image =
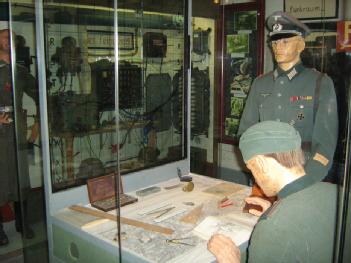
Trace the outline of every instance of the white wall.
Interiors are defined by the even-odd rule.
[[[344,20],[351,20],[351,0],[343,0],[342,2],[343,6],[339,5],[339,9],[343,12],[341,18]]]

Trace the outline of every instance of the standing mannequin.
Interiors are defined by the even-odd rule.
[[[28,227],[28,223],[26,219],[27,210],[27,206],[24,200],[21,206],[20,199],[25,200],[30,188],[29,179],[27,158],[26,119],[26,115],[23,109],[22,100],[24,92],[35,100],[38,98],[35,80],[28,72],[26,68],[16,64],[15,80],[14,81],[16,89],[16,98],[14,98],[13,89],[13,82],[11,74],[11,50],[9,38],[10,34],[9,29],[0,30],[0,130],[0,204],[1,206],[8,202],[14,201],[16,225],[16,230],[22,233],[27,238],[32,238],[34,235],[33,231]],[[6,245],[9,241],[7,236],[3,229],[2,218],[0,218],[0,245]],[[29,141],[33,143],[38,134],[38,123],[35,123],[32,128],[32,132]],[[21,162],[22,172],[18,174],[17,163],[18,158]],[[15,115],[19,118],[15,120]],[[22,223],[22,216],[24,219]]]
[[[308,27],[295,18],[286,13],[278,11],[267,18],[267,25],[269,32],[270,42],[277,66],[275,70],[259,77],[254,80],[241,119],[238,134],[242,134],[248,128],[258,122],[269,120],[274,120],[288,123],[298,130],[302,138],[302,148],[307,158],[305,169],[311,177],[304,179],[308,181],[321,181],[327,174],[332,164],[334,152],[336,147],[338,132],[338,121],[336,97],[332,80],[327,76],[315,70],[304,67],[299,57],[305,46],[305,38],[310,32]]]

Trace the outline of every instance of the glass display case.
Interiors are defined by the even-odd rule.
[[[216,258],[207,250],[207,243],[212,234],[221,231],[235,240],[242,252],[247,248],[251,234],[258,219],[244,210],[246,197],[254,193],[250,185],[251,175],[245,167],[238,145],[237,130],[251,83],[258,76],[273,69],[269,46],[264,43],[264,22],[267,10],[284,10],[284,4],[276,1],[229,1],[177,0],[173,1],[133,0],[80,1],[58,0],[26,1],[8,1],[5,9],[9,11],[9,28],[15,33],[10,36],[11,49],[11,71],[14,105],[14,136],[17,166],[23,227],[33,227],[36,235],[34,240],[23,237],[25,261],[53,262],[213,262]],[[325,181],[339,185],[339,222],[335,229],[336,237],[336,257],[351,257],[346,249],[349,244],[349,195],[350,79],[351,65],[349,29],[351,22],[343,20],[351,16],[337,9],[335,18],[322,17],[317,21],[305,21],[313,33],[305,39],[306,47],[301,56],[304,64],[329,75],[333,82],[337,98],[339,122],[338,143],[331,170]],[[40,137],[28,144],[25,137],[30,135],[40,119]],[[26,77],[25,85],[34,89],[22,98],[22,78]],[[33,185],[33,174],[43,181]],[[10,90],[7,82],[3,90]]]
[[[133,4],[128,1],[118,1],[118,10],[115,14],[113,3],[89,5],[77,3],[73,5],[63,1],[43,1],[45,56],[47,83],[47,96],[52,186],[53,192],[84,183],[88,179],[114,171],[119,166],[122,175],[128,173],[184,159],[187,153],[186,149],[185,92],[186,82],[184,35],[186,29],[184,19],[184,1],[158,3],[157,8],[142,1]],[[116,14],[117,28],[114,28],[114,18]],[[117,33],[118,43],[115,44],[115,30]]]

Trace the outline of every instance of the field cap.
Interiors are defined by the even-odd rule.
[[[299,149],[301,146],[301,138],[298,131],[293,127],[287,123],[275,121],[264,121],[256,124],[247,129],[242,135],[240,139],[239,145],[243,158],[246,164],[253,156],[257,155],[261,155],[275,153],[286,152],[292,150]]]

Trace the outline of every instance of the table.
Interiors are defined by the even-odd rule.
[[[83,137],[87,136],[94,135],[109,133],[117,133],[117,129],[115,125],[110,125],[112,126],[107,126],[80,132],[76,131],[66,131],[62,132],[52,131],[50,136],[61,138],[65,140],[65,147],[66,167],[67,179],[71,180],[75,179],[74,168],[74,139],[78,137]],[[130,128],[131,126],[134,128],[141,128],[145,126],[146,122],[144,121],[140,121],[136,122],[126,122],[120,123],[119,128],[121,130]],[[64,166],[62,172],[64,175]]]
[[[161,188],[161,191],[142,197],[138,196],[139,202],[121,208],[121,216],[173,229],[174,233],[169,236],[127,225],[121,225],[122,241],[122,257],[125,262],[170,262],[174,263],[195,262],[205,263],[214,261],[214,257],[207,249],[207,241],[194,232],[194,228],[205,219],[211,216],[221,221],[224,231],[233,226],[244,229],[248,234],[242,239],[241,249],[245,249],[251,232],[258,218],[242,211],[244,203],[243,199],[250,194],[251,188],[245,186],[207,177],[192,174],[195,187],[193,191],[189,192],[182,191],[183,184],[176,178],[154,185]],[[80,235],[91,242],[92,247],[97,246],[117,260],[117,246],[118,242],[114,240],[117,232],[117,223],[106,219],[101,219],[88,215],[84,215],[67,208],[56,214],[54,222],[62,227],[66,224],[71,233],[75,230],[76,234]],[[202,208],[196,224],[185,223],[180,220],[192,211],[202,206]],[[167,207],[167,204],[175,209],[160,217],[149,212],[161,207]],[[233,205],[218,209],[218,202],[226,196],[233,201]],[[183,241],[191,245],[174,244],[165,241],[174,238],[188,238]],[[136,195],[136,191],[127,194]]]

